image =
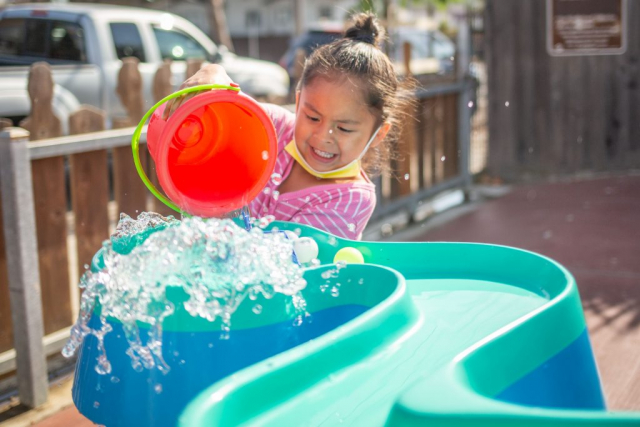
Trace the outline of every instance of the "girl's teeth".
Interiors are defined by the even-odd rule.
[[[313,149],[315,153],[324,158],[328,158],[327,159],[334,157],[335,154],[333,154],[318,150],[314,148],[315,149]]]

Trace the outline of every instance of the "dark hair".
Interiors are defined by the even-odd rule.
[[[380,44],[384,37],[384,30],[372,13],[360,13],[353,16],[351,24],[344,33],[344,37],[315,50],[306,61],[297,89],[299,90],[308,85],[317,77],[334,77],[342,75],[358,78],[364,91],[364,97],[368,106],[378,118],[380,123],[387,122],[391,123],[391,128],[383,142],[367,152],[363,160],[363,166],[368,173],[377,174],[390,171],[390,162],[397,154],[393,149],[400,133],[403,115],[407,114],[408,106],[412,103],[410,95],[415,87],[413,80],[407,79],[400,81],[389,58],[380,48]]]

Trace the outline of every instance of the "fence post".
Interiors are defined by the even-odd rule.
[[[29,132],[23,129],[10,127],[0,131],[0,185],[3,209],[3,219],[14,343],[17,367],[19,396],[21,403],[29,407],[36,407],[46,402],[48,397],[47,368],[43,345],[43,317],[38,263],[34,200],[32,186],[31,167],[28,150]]]
[[[458,112],[459,116],[458,127],[458,144],[460,152],[459,159],[459,172],[463,179],[463,191],[468,198],[472,179],[470,171],[470,152],[471,130],[471,113],[472,109],[469,105],[471,98],[471,91],[474,90],[474,84],[469,78],[469,73],[471,40],[469,22],[466,16],[459,22],[457,42],[458,50],[457,61],[457,74],[458,80],[462,82],[463,86],[459,94],[458,101]]]

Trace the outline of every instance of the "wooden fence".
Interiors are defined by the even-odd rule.
[[[46,377],[46,369],[37,359],[59,352],[68,335],[68,329],[74,321],[74,291],[78,283],[70,278],[82,275],[96,250],[109,235],[109,226],[118,219],[114,216],[121,212],[134,216],[148,209],[168,215],[168,209],[149,194],[137,175],[131,154],[130,143],[132,128],[115,129],[94,133],[61,137],[38,128],[39,121],[24,122],[40,139],[28,142],[28,134],[18,128],[5,128],[0,134],[2,197],[0,204],[4,223],[0,230],[0,376],[17,368],[21,380],[20,399],[25,404],[33,407],[42,403],[42,394],[34,393],[34,378]],[[412,209],[420,200],[443,190],[468,184],[469,109],[467,105],[471,84],[464,81],[417,91],[415,119],[406,124],[402,139],[403,160],[394,166],[401,179],[381,181],[380,202],[373,217],[380,217],[401,209]],[[89,107],[72,116],[70,128],[74,133],[104,129],[104,116]],[[166,64],[158,70],[156,98],[167,95],[161,81],[168,80]],[[139,108],[128,104],[130,117],[119,122],[123,125],[132,125],[138,121]],[[156,180],[152,162],[143,144],[141,149],[149,176]],[[124,61],[123,73],[136,77],[137,62]],[[15,357],[15,352],[32,355],[27,362]],[[38,330],[38,317],[32,314],[39,311],[43,314]],[[23,335],[31,337],[35,334],[37,339],[24,342]],[[20,331],[17,340],[11,331]],[[46,112],[39,112],[40,117],[48,117]]]
[[[552,56],[547,52],[546,37],[547,0],[487,0],[486,5],[486,57],[488,69],[489,121],[489,134],[490,142],[488,163],[490,173],[505,178],[521,178],[527,175],[540,176],[571,174],[580,171],[620,170],[640,167],[640,1],[629,0],[622,3],[627,20],[627,51],[619,55]]]

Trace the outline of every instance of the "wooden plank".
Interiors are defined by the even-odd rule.
[[[444,100],[445,102],[444,111],[444,122],[445,126],[444,153],[445,158],[443,162],[444,172],[444,178],[446,179],[451,178],[456,176],[458,172],[459,157],[458,124],[458,94],[453,94],[445,96]]]
[[[44,328],[45,335],[72,325],[72,317],[70,295],[70,283],[68,265],[66,213],[67,205],[65,183],[64,160],[62,156],[32,161],[31,167],[38,251],[38,262],[42,300]],[[32,109],[29,116],[19,125],[29,131],[31,141],[62,136],[61,122],[55,115],[52,108],[53,82],[49,64],[41,61],[30,66],[28,88]]]
[[[118,208],[118,213],[124,213],[134,218],[139,214],[147,210],[147,199],[149,192],[137,173],[130,147],[113,148],[112,155],[113,161],[114,191],[114,195]],[[147,153],[146,144],[140,144],[140,157],[144,169],[148,171],[147,162]]]
[[[9,350],[13,347],[13,340],[9,292],[9,288],[6,257],[4,233],[3,227],[0,227],[0,353]],[[0,118],[0,130],[12,126],[11,120],[4,118]],[[0,221],[3,216],[2,209],[2,202],[0,199]]]
[[[204,62],[203,60],[199,59],[188,59],[187,62],[187,66],[185,74],[185,80],[189,78],[195,74],[202,66]]]
[[[392,199],[408,195],[412,193],[412,181],[417,184],[419,178],[415,169],[412,165],[415,160],[416,135],[415,106],[410,104],[401,119],[404,123],[401,131],[396,149],[399,154],[399,158],[394,163],[394,171],[398,177],[391,182]]]
[[[13,347],[13,340],[11,314],[9,294],[9,288],[4,232],[4,227],[0,227],[0,353],[9,350]],[[3,217],[2,208],[2,203],[0,199],[0,221]]]
[[[38,249],[38,261],[40,273],[45,335],[69,326],[73,323],[72,319],[67,244],[67,225],[66,221],[67,201],[65,185],[64,159],[60,156],[32,161],[32,174]]]
[[[424,154],[426,134],[427,130],[424,115],[424,111],[426,107],[426,100],[421,98],[418,102],[418,108],[416,116],[418,121],[417,130],[417,138],[416,151],[419,187],[420,189],[424,188],[424,170],[425,166],[424,162],[425,158]]]
[[[444,178],[444,163],[443,159],[445,156],[444,149],[445,141],[445,128],[444,117],[445,113],[444,102],[444,96],[440,95],[435,98],[434,121],[435,134],[434,145],[434,183],[442,182]]]
[[[425,129],[423,153],[423,170],[422,174],[423,180],[423,187],[430,187],[434,184],[435,176],[435,120],[434,116],[435,114],[436,100],[433,98],[429,98],[424,101],[424,106],[422,114]]]
[[[173,92],[173,87],[171,83],[171,60],[166,60],[158,69],[154,77],[153,87],[154,99],[156,103]],[[171,215],[175,216],[177,213],[163,203],[158,198],[151,196],[151,210],[165,216]],[[148,159],[148,174],[152,183],[158,190],[162,191],[156,172],[155,163],[149,154]]]
[[[113,182],[114,196],[120,213],[124,213],[135,218],[140,213],[147,210],[147,189],[137,173],[130,147],[119,147],[112,150],[114,183]],[[119,118],[113,121],[113,128],[136,126],[144,115],[144,107],[142,91],[142,78],[138,68],[139,60],[135,58],[124,58],[122,67],[118,75],[118,82],[117,93],[123,105],[127,111],[127,117]],[[144,169],[148,171],[146,144],[140,144],[140,158]]]
[[[164,216],[169,216],[171,215],[175,217],[179,214],[175,211],[166,205],[157,198],[155,196],[151,196],[151,210]],[[148,174],[151,181],[156,188],[160,191],[162,191],[162,187],[160,186],[159,181],[157,176],[155,163],[149,153],[147,157],[148,163]]]
[[[5,245],[9,248],[5,253],[6,257],[14,341],[19,396],[21,404],[31,408],[39,406],[47,401],[48,391],[46,361],[43,345],[43,306],[42,301],[47,299],[40,293],[43,288],[38,264],[39,250],[36,233],[36,220],[31,172],[28,143],[29,133],[21,128],[8,128],[0,133],[0,172],[2,176],[0,180],[3,211],[2,217]],[[65,270],[66,263],[58,266],[59,270]],[[69,282],[65,281],[64,286],[69,291]]]
[[[90,265],[93,255],[101,246],[102,241],[108,238],[109,232],[108,204],[109,200],[109,182],[107,158],[107,149],[70,155],[70,184],[72,205],[75,221],[76,249],[78,264],[78,270],[80,277],[86,270],[85,265]],[[77,134],[105,130],[106,114],[92,107],[85,106],[70,117],[70,134]]]

